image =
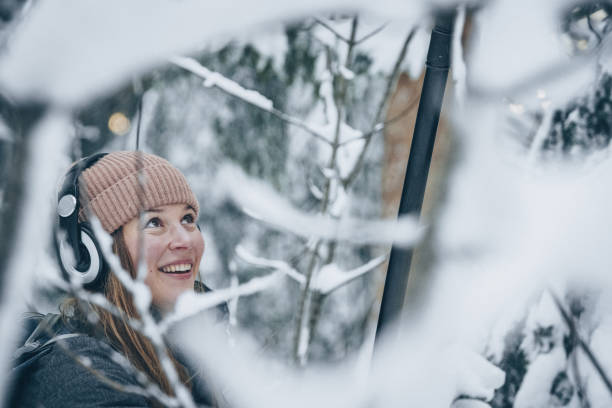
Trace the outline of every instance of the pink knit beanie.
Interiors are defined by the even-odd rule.
[[[108,153],[80,175],[80,189],[82,197],[82,204],[100,220],[103,227],[107,232],[112,233],[120,227],[139,215],[140,211],[154,208],[165,205],[184,203],[194,208],[197,217],[199,210],[199,205],[196,198],[182,173],[163,158],[147,153],[127,151]],[[86,220],[86,212],[81,208],[80,216],[81,220]],[[138,180],[139,170],[142,175],[141,185]]]

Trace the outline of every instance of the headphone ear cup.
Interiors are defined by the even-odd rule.
[[[104,259],[92,229],[86,222],[79,225],[80,233],[80,239],[79,248],[85,256],[85,261],[78,265],[74,265],[75,257],[72,252],[72,248],[66,240],[58,240],[57,245],[58,254],[63,271],[68,280],[80,282],[83,287],[90,290],[97,289],[100,285],[104,278],[106,267]]]

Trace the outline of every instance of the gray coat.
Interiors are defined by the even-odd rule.
[[[85,334],[77,333],[67,327],[57,315],[37,315],[38,322],[23,346],[16,352],[11,383],[11,391],[5,401],[7,406],[22,407],[70,408],[103,407],[149,407],[152,403],[144,396],[136,393],[123,391],[108,383],[107,379],[126,387],[139,385],[133,373],[111,358],[112,350],[110,345],[102,340]],[[212,405],[210,395],[200,378],[193,386],[193,395],[196,403],[207,406]],[[79,364],[74,358],[79,358],[83,364]]]

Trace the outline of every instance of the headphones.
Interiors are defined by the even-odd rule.
[[[58,221],[54,235],[55,249],[64,276],[67,280],[80,282],[84,288],[91,290],[99,289],[103,281],[107,266],[91,226],[85,222],[79,222],[79,211],[81,207],[79,199],[79,178],[83,171],[92,166],[107,153],[99,153],[82,159],[75,163],[66,174],[61,188],[58,194],[58,203],[57,207]]]

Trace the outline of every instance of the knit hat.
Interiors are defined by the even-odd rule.
[[[199,205],[196,198],[182,173],[163,158],[147,153],[127,151],[108,153],[90,167],[83,171],[80,177],[80,189],[83,199],[82,204],[87,210],[81,209],[79,217],[84,222],[87,218],[87,211],[93,213],[101,222],[102,226],[107,232],[111,233],[139,215],[140,211],[154,208],[165,205],[184,203],[193,207],[197,215],[199,211]],[[142,176],[140,184],[138,178],[139,172]]]

